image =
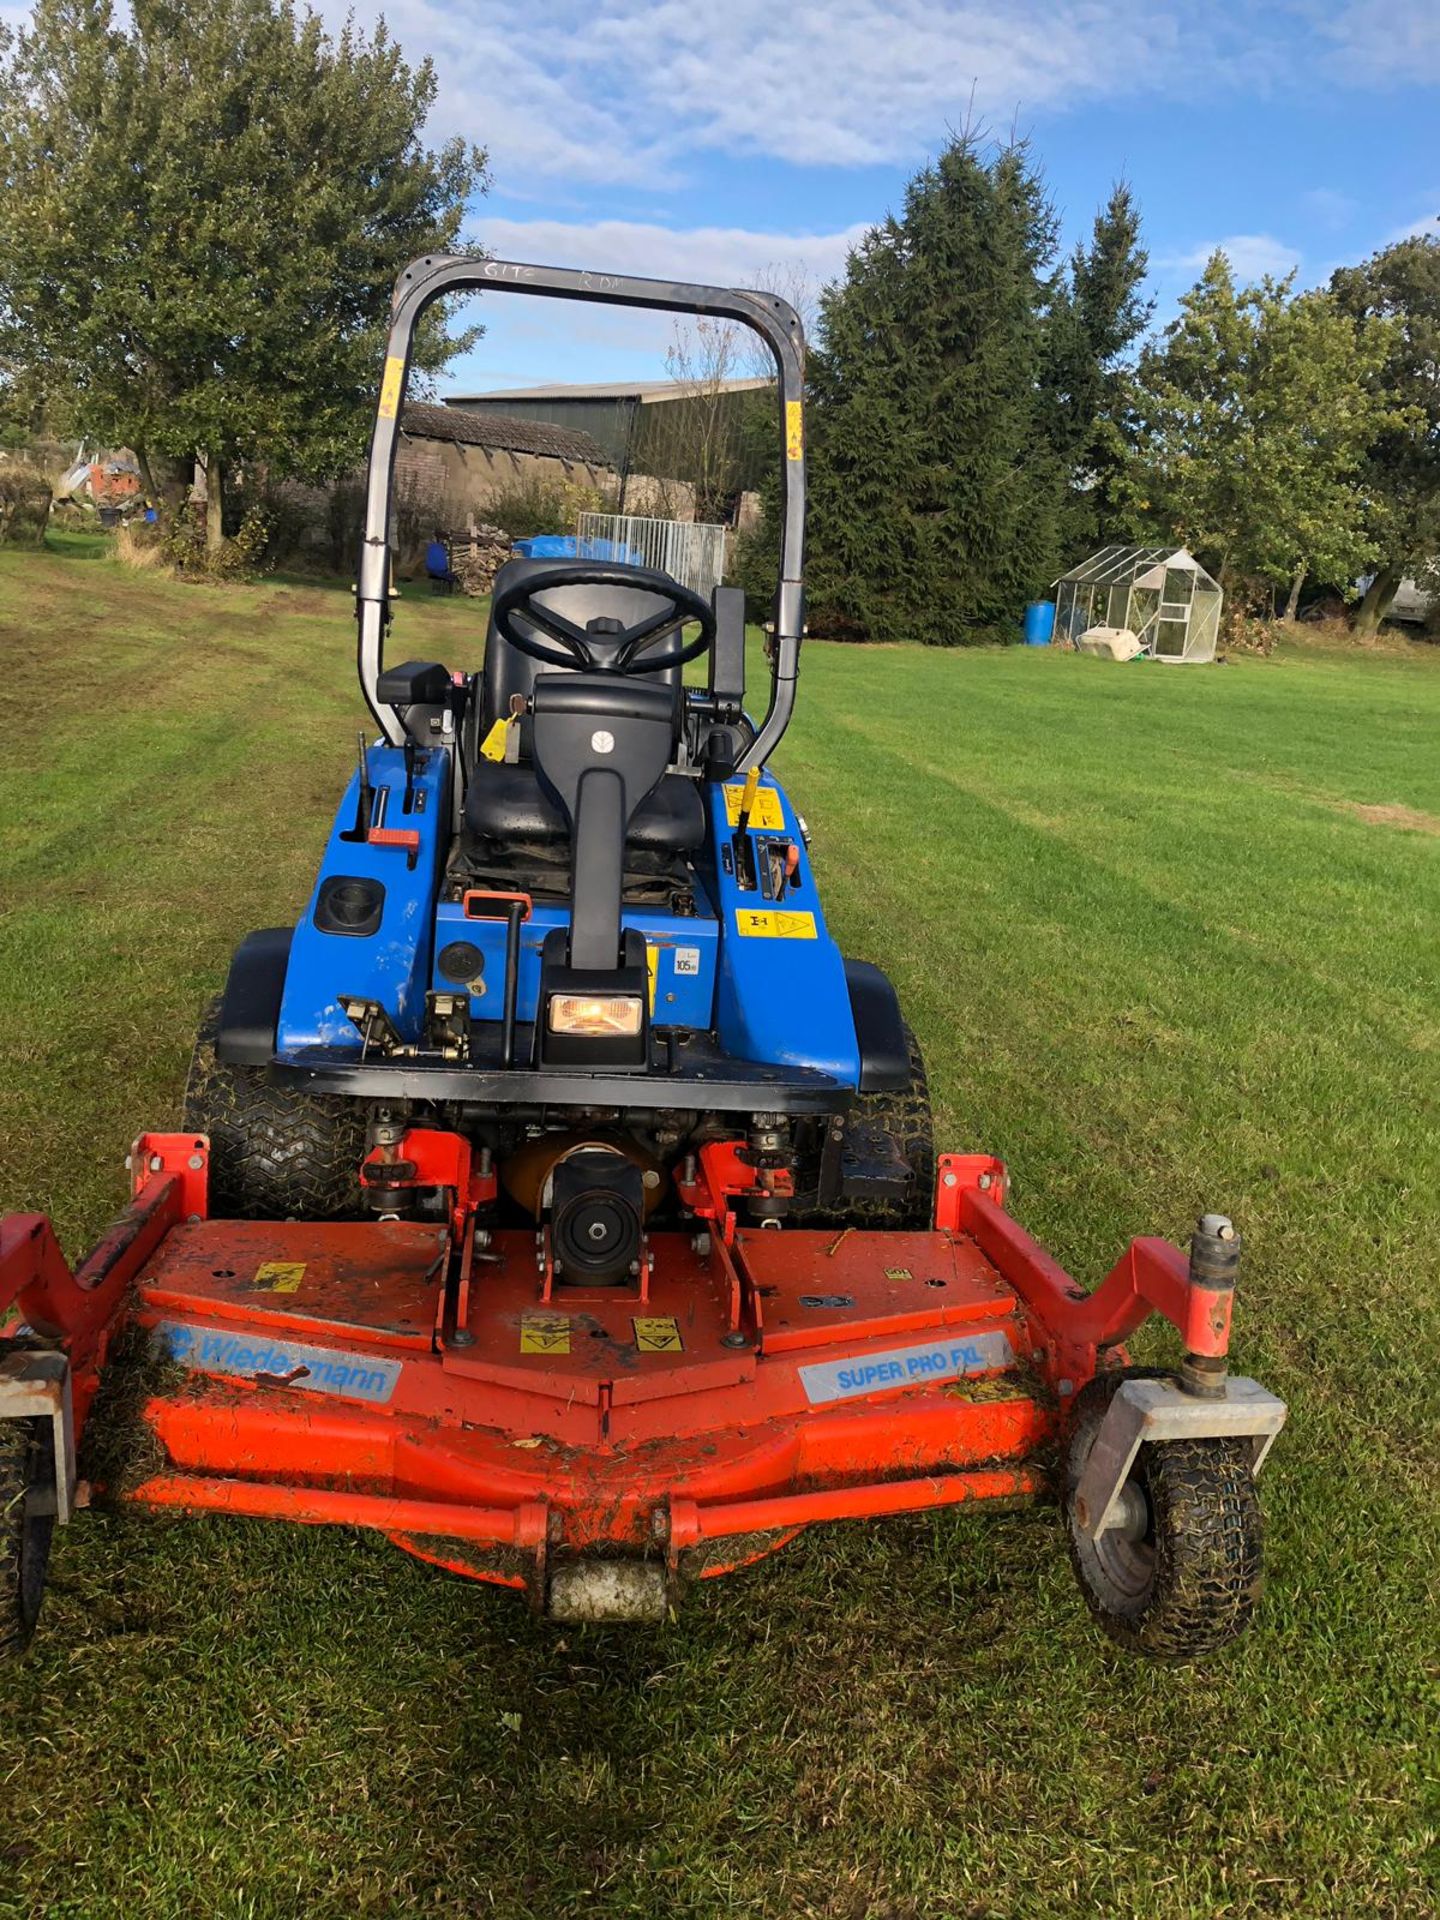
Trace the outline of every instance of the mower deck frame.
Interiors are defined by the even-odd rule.
[[[1111,1487],[1098,1466],[1087,1489],[1100,1525],[1149,1422],[1166,1430],[1272,1436],[1285,1410],[1251,1382],[1225,1379],[1233,1283],[1202,1274],[1169,1242],[1137,1238],[1095,1293],[1085,1293],[1005,1210],[1004,1164],[981,1154],[941,1157],[934,1227],[924,1232],[765,1230],[738,1225],[734,1202],[754,1176],[727,1147],[704,1148],[683,1196],[691,1227],[651,1235],[646,1267],[630,1287],[576,1288],[557,1282],[543,1235],[476,1227],[492,1186],[457,1135],[411,1132],[402,1146],[417,1181],[448,1198],[447,1217],[329,1224],[209,1220],[205,1194],[208,1142],[190,1135],[144,1135],[132,1152],[133,1204],[73,1275],[43,1215],[0,1222],[0,1320],[14,1306],[28,1336],[0,1377],[0,1418],[34,1413],[42,1396],[68,1451],[55,1462],[60,1513],[87,1495],[73,1484],[73,1448],[121,1332],[136,1328],[163,1360],[141,1412],[166,1464],[122,1494],[142,1505],[374,1528],[408,1551],[459,1573],[527,1591],[533,1605],[564,1617],[658,1617],[687,1578],[709,1578],[760,1557],[814,1522],[919,1511],[974,1499],[1026,1500],[1044,1491],[1072,1397],[1153,1310],[1173,1322],[1191,1360],[1212,1369],[1205,1397],[1170,1391],[1159,1414],[1120,1399]]]

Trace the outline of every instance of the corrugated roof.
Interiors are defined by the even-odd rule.
[[[638,399],[642,404],[686,397],[695,391],[695,382],[662,380],[597,383],[549,384],[528,388],[475,393],[456,393],[443,396],[447,404],[462,406],[469,402],[517,400]],[[763,377],[727,379],[716,383],[714,390],[726,392],[751,391],[773,386],[773,380]],[[711,391],[710,383],[705,382],[705,391]]]
[[[472,413],[424,402],[409,402],[404,409],[401,430],[409,436],[442,440],[496,450],[550,457],[604,468],[608,463],[603,449],[589,434],[539,421],[494,413]]]

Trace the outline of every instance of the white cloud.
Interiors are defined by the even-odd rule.
[[[387,0],[384,17],[407,52],[433,55],[441,86],[432,131],[465,133],[489,147],[503,191],[521,195],[543,181],[673,188],[682,183],[693,155],[706,149],[806,164],[847,166],[913,162],[971,114],[1000,129],[1041,109],[1083,105],[1194,79],[1196,70],[1255,74],[1254,41],[1226,18],[1149,0],[970,0],[737,0],[706,6],[681,0]],[[322,0],[336,26],[347,10],[343,0]],[[379,9],[373,0],[356,8],[362,23],[371,24]]]
[[[1426,85],[1440,82],[1440,9],[1433,0],[1352,0],[1337,8],[1331,0],[1311,0],[1305,10],[1321,45],[1328,47],[1327,63],[1333,75],[1351,84],[1387,86],[1398,84]]]
[[[802,234],[724,227],[673,229],[656,224],[606,219],[581,224],[545,219],[526,221],[481,216],[478,222],[479,238],[498,257],[727,286],[750,286],[769,281],[777,268],[786,285],[794,272],[816,286],[841,273],[847,253],[867,230],[862,223],[830,234]]]
[[[725,286],[769,285],[806,303],[824,283],[842,273],[847,252],[867,230],[860,224],[826,235],[721,227],[670,228],[654,223],[614,220],[579,223],[543,218],[528,221],[482,216],[477,223],[478,237],[496,257]],[[568,304],[487,293],[475,297],[488,334],[474,353],[451,368],[446,388],[462,391],[528,384],[536,378],[570,379],[649,378],[666,374],[666,351],[684,324],[671,315]],[[763,354],[742,349],[739,371],[748,371],[753,357],[758,371]]]
[[[1440,191],[1430,196],[1433,210],[1420,213],[1414,218],[1398,226],[1383,236],[1378,245],[1387,246],[1412,237],[1424,235],[1440,239],[1440,212],[1433,209],[1440,209]]]
[[[1155,263],[1157,269],[1167,274],[1200,274],[1217,250],[1227,255],[1235,279],[1242,284],[1254,283],[1266,275],[1279,279],[1299,266],[1302,257],[1298,249],[1268,234],[1236,234],[1204,242],[1182,253],[1159,258]]]
[[[1329,230],[1337,231],[1351,225],[1359,209],[1359,202],[1353,195],[1328,187],[1321,186],[1309,189],[1301,195],[1302,205],[1313,218]]]

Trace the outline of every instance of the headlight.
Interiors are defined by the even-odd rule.
[[[588,996],[556,993],[549,1001],[548,1024],[552,1033],[594,1038],[636,1036],[642,1031],[643,1001],[639,995]]]

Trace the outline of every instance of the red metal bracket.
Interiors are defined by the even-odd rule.
[[[1165,1239],[1136,1238],[1094,1292],[1086,1292],[1016,1221],[976,1188],[959,1189],[959,1223],[1022,1300],[1045,1356],[1047,1372],[1057,1380],[1085,1381],[1094,1374],[1099,1351],[1118,1348],[1155,1310],[1179,1330],[1187,1354],[1222,1359],[1228,1352],[1234,1286],[1209,1287],[1193,1279],[1186,1254]]]
[[[1004,1210],[1010,1181],[1004,1160],[988,1154],[945,1154],[938,1157],[934,1222],[937,1230],[955,1231],[960,1228],[963,1196],[971,1195]]]
[[[725,1245],[732,1244],[737,1220],[730,1199],[765,1187],[760,1171],[743,1157],[746,1151],[744,1141],[709,1141],[698,1149],[696,1178],[688,1182],[677,1176],[676,1187],[684,1206],[698,1217],[717,1222]],[[767,1190],[779,1196],[793,1193],[793,1176],[786,1168],[773,1170]]]
[[[462,1136],[440,1129],[408,1128],[396,1145],[374,1147],[362,1162],[361,1185],[378,1185],[413,1189],[447,1189],[454,1195],[452,1206],[452,1229],[458,1241],[464,1236],[467,1221],[476,1209],[495,1200],[498,1189],[495,1171],[481,1172],[474,1170],[470,1143]]]
[[[208,1217],[208,1164],[210,1145],[208,1136],[188,1133],[144,1133],[135,1140],[125,1163],[131,1179],[131,1196],[138,1196],[149,1181],[157,1176],[173,1176],[180,1182],[180,1208],[183,1218],[202,1220]]]
[[[103,1343],[130,1287],[171,1228],[193,1217],[196,1194],[201,1212],[204,1207],[204,1148],[200,1149],[201,1167],[165,1170],[163,1149],[161,1170],[150,1171],[147,1156],[138,1163],[138,1188],[128,1208],[107,1230],[80,1266],[72,1274],[47,1217],[39,1214],[16,1214],[0,1219],[0,1324],[13,1311],[34,1331],[61,1344],[71,1363],[77,1429],[98,1383],[98,1362]],[[141,1136],[141,1142],[182,1142],[186,1161],[196,1153],[197,1136]],[[191,1182],[187,1199],[186,1174]]]

